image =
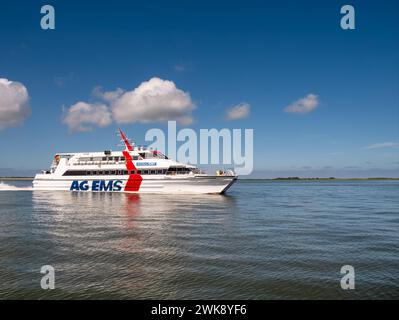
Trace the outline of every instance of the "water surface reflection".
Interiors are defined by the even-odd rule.
[[[154,195],[20,191],[0,191],[0,298],[42,298],[217,299],[246,299],[311,298],[315,299],[358,298],[398,298],[399,216],[398,181],[370,181],[295,182],[239,181],[227,196],[203,195]],[[354,265],[356,272],[356,290],[348,292],[340,289],[340,267],[345,264]],[[56,272],[56,289],[52,291],[40,290],[40,267],[46,264],[54,265]]]
[[[34,231],[41,234],[43,241],[52,243],[54,247],[49,254],[50,260],[63,274],[59,280],[63,282],[63,288],[69,288],[73,292],[86,292],[87,288],[80,287],[90,283],[90,288],[95,288],[96,292],[101,288],[101,294],[130,295],[141,297],[154,297],[150,294],[160,295],[159,287],[168,287],[168,291],[161,293],[166,297],[175,297],[174,289],[185,270],[190,273],[197,268],[192,265],[195,259],[216,258],[215,253],[222,250],[226,243],[218,240],[218,234],[232,234],[230,219],[234,213],[235,199],[229,196],[205,195],[152,195],[96,193],[41,192],[36,191],[33,194],[33,207],[32,218]],[[84,285],[78,280],[84,277]]]

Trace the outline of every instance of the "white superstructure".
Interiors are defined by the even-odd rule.
[[[121,130],[119,131],[125,146],[125,151],[113,151],[78,153],[57,153],[49,170],[36,175],[33,184],[34,190],[53,190],[114,192],[155,193],[224,193],[234,182],[237,178],[233,171],[217,171],[217,175],[206,175],[194,166],[183,164],[170,159],[159,151],[142,147],[132,146]]]

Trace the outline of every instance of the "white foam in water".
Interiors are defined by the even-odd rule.
[[[34,189],[31,187],[19,187],[12,185],[7,184],[3,182],[0,182],[0,191],[30,191]]]

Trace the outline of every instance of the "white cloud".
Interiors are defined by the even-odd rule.
[[[247,103],[244,102],[234,106],[227,110],[227,114],[226,119],[229,120],[236,120],[246,118],[249,116],[250,112],[250,105]]]
[[[4,78],[0,78],[0,129],[15,126],[21,124],[29,115],[31,111],[29,104],[29,95],[26,87],[22,84],[18,82],[10,81]]]
[[[110,102],[114,101],[120,97],[124,92],[121,88],[117,88],[117,89],[113,91],[110,91],[104,92],[102,88],[98,86],[93,89],[92,94],[94,98],[100,99],[105,101]]]
[[[369,149],[386,148],[399,147],[399,142],[384,142],[382,143],[378,143],[370,145],[364,148]]]
[[[138,87],[131,91],[125,91],[119,88],[113,91],[104,92],[101,87],[95,87],[92,92],[92,97],[104,101],[100,103],[93,103],[79,102],[73,105],[64,112],[63,123],[67,124],[71,132],[88,131],[92,130],[94,126],[104,127],[111,124],[113,120],[119,123],[132,123],[139,122],[144,123],[161,122],[165,122],[169,120],[174,120],[183,125],[187,125],[193,122],[192,112],[195,107],[189,93],[178,89],[172,81],[164,80],[157,78],[153,78],[148,81],[142,82]]]
[[[111,113],[106,105],[102,104],[91,104],[83,102],[78,102],[70,107],[66,112],[63,119],[63,122],[68,125],[70,132],[76,132],[91,131],[94,126],[104,127],[109,125],[112,121]]]
[[[144,123],[159,122],[164,122],[170,120],[174,120],[181,124],[185,125],[193,123],[192,112],[196,106],[191,99],[190,94],[177,88],[174,82],[154,77],[148,81],[142,82],[138,87],[131,91],[126,92],[112,102],[111,107],[114,119],[119,123],[129,123],[140,122]]]
[[[290,113],[299,113],[304,114],[312,111],[317,108],[318,104],[319,106],[318,96],[313,94],[308,94],[307,96],[296,101],[284,108],[284,111]]]

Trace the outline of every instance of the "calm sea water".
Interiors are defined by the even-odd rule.
[[[0,238],[0,299],[40,298],[45,299],[89,298],[94,299],[359,299],[399,298],[399,181],[344,181],[300,182],[240,181],[225,196],[151,195],[130,195],[124,194],[15,191],[0,182]],[[40,267],[51,264],[55,269],[55,290],[45,291],[40,288]],[[355,268],[355,290],[342,290],[340,286],[340,267],[348,264]],[[28,182],[11,182],[15,186],[24,187]]]

